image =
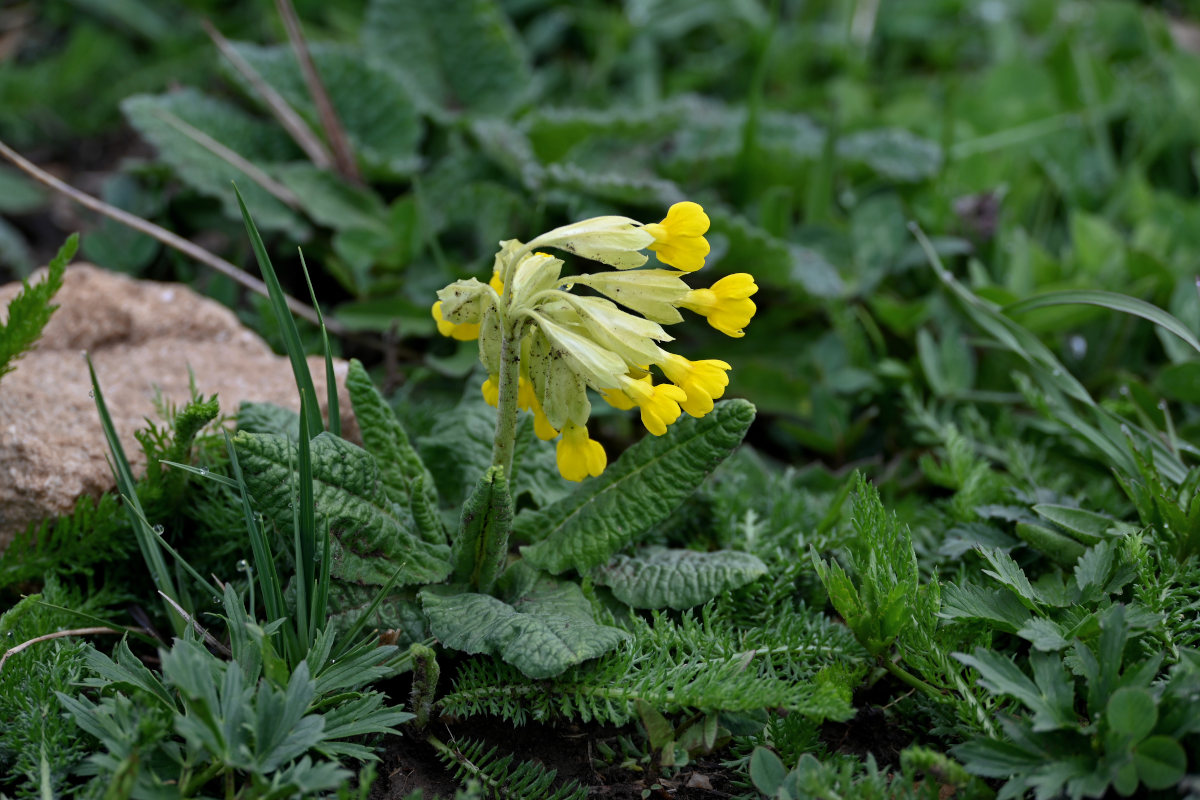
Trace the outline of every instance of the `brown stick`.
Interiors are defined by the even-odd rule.
[[[275,118],[307,155],[314,165],[324,170],[334,167],[333,156],[304,120],[287,102],[277,90],[268,83],[254,68],[208,20],[203,20],[202,24],[219,51],[246,80],[266,104]]]
[[[0,670],[2,670],[5,663],[9,657],[18,653],[39,642],[72,636],[83,635],[90,635],[110,633],[114,634],[126,632],[118,629],[104,627],[88,627],[54,632],[30,639],[7,650],[0,658]]]
[[[123,210],[110,205],[73,187],[41,169],[0,141],[0,154],[37,181],[65,195],[81,205],[151,237],[230,278],[250,290],[265,297],[269,297],[269,291],[265,283],[231,263],[168,230]],[[292,297],[285,295],[288,307],[292,312],[314,324],[319,324],[315,310]],[[340,336],[352,336],[337,320],[326,318],[325,323],[330,333]]]
[[[317,111],[321,124],[333,153],[337,171],[346,179],[360,185],[362,180],[350,143],[326,89],[317,71],[306,42],[299,19],[290,0],[276,0],[276,6],[284,24],[289,40],[300,66],[304,79]]]

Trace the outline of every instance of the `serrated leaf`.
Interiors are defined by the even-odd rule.
[[[386,584],[397,569],[401,570],[397,585],[440,582],[450,574],[449,545],[424,541],[419,535],[408,509],[388,499],[376,461],[366,450],[325,432],[311,440],[314,497],[318,516],[327,522],[332,540],[330,573],[336,579],[376,585]],[[292,467],[296,462],[296,446],[283,437],[239,432],[234,439],[247,483],[259,509],[280,528],[289,532],[292,525],[292,488],[296,480]]]
[[[1115,543],[1109,542],[1091,548],[1080,557],[1075,566],[1074,571],[1075,581],[1081,592],[1087,592],[1091,590],[1102,590],[1111,573],[1115,557]]]
[[[1070,642],[1065,638],[1063,628],[1051,620],[1039,617],[1028,620],[1017,632],[1019,636],[1030,642],[1034,649],[1043,652],[1054,652],[1062,650],[1069,646]]]
[[[710,553],[647,546],[633,556],[618,555],[592,573],[597,584],[610,587],[617,598],[633,608],[646,609],[674,608],[680,610],[702,604],[726,590],[739,588],[765,574],[768,568],[759,558],[749,553],[725,550]]]
[[[1073,687],[1058,656],[1035,652],[1030,655],[1036,681],[1031,680],[1005,655],[977,647],[973,654],[954,653],[953,657],[963,663],[976,669],[980,674],[979,683],[991,692],[1016,698],[1034,713],[1033,731],[1044,731],[1078,727],[1078,722],[1073,707]]]
[[[394,502],[407,503],[424,539],[435,544],[445,544],[446,533],[438,512],[438,499],[433,477],[411,444],[406,432],[393,411],[375,387],[362,364],[356,359],[351,359],[346,384],[361,433],[365,449],[373,455],[380,469],[385,490]]]
[[[387,211],[378,195],[368,188],[349,184],[333,173],[307,163],[295,163],[280,166],[275,171],[280,181],[294,193],[307,216],[318,224],[338,230],[361,230],[386,238],[390,232],[386,223]]]
[[[415,102],[407,87],[391,71],[362,57],[361,51],[356,46],[318,41],[308,45],[313,61],[355,152],[368,172],[380,177],[396,177],[410,174],[418,165],[417,149],[422,129]],[[292,48],[287,44],[264,46],[234,42],[233,47],[283,98],[315,128],[320,122]],[[254,95],[244,78],[239,74],[234,77]]]
[[[395,72],[423,102],[427,109],[454,112],[461,111],[499,115],[511,110],[525,97],[530,82],[530,69],[516,34],[500,7],[494,0],[467,0],[447,4],[438,0],[371,0],[362,29],[362,44],[371,58]]]
[[[1035,611],[1038,606],[1046,601],[1032,586],[1024,572],[1012,557],[998,548],[977,548],[979,552],[991,566],[991,570],[983,570],[983,574],[990,576],[1009,588],[1026,607]]]
[[[664,436],[645,438],[626,451],[601,477],[585,482],[576,491],[551,506],[518,519],[515,529],[518,538],[538,543],[522,548],[522,554],[532,564],[555,574],[574,568],[582,572],[601,564],[654,525],[668,517],[730,453],[740,443],[755,416],[754,406],[743,400],[720,401],[706,417],[684,419],[672,426]]]
[[[486,653],[498,656],[531,678],[547,678],[559,674],[571,666],[603,654],[627,639],[629,635],[619,629],[596,624],[591,615],[590,606],[577,585],[563,582],[543,597],[528,599],[517,607],[487,595],[457,592],[453,587],[431,587],[420,591],[420,598],[432,632],[445,646],[473,654]]]
[[[452,545],[453,574],[456,581],[465,582],[473,591],[490,592],[508,554],[508,544],[513,516],[513,502],[501,467],[491,467],[485,473],[463,507],[459,532]]]
[[[219,199],[227,216],[239,220],[241,215],[233,188],[234,181],[238,183],[259,227],[264,230],[282,231],[293,240],[306,240],[309,230],[303,220],[276,197],[248,178],[245,173],[170,122],[173,117],[198,130],[259,168],[298,158],[298,150],[284,132],[272,124],[253,118],[234,106],[207,96],[194,89],[189,88],[161,95],[137,95],[122,101],[121,108],[131,126],[156,148],[161,159],[173,168],[184,182],[199,193]]]
[[[960,584],[948,584],[943,587],[940,616],[945,619],[978,620],[990,622],[1003,631],[1014,633],[1029,620],[1030,612],[1011,592],[998,589],[988,589],[973,583]]]
[[[943,158],[941,149],[935,142],[919,137],[904,129],[882,129],[848,134],[837,140],[837,154],[840,159],[865,165],[883,177],[902,182],[916,182],[932,177],[940,170]]]

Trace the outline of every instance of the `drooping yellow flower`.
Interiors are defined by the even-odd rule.
[[[431,311],[437,325],[438,332],[442,335],[460,341],[473,341],[479,337],[480,325],[474,323],[456,324],[443,318],[442,311],[442,301],[440,300],[433,304]]]
[[[551,441],[559,435],[559,431],[552,426],[537,398],[532,382],[523,376],[519,378],[518,405],[520,409],[532,412],[534,416],[534,434],[543,441]]]
[[[559,471],[565,479],[578,482],[589,476],[598,477],[604,470],[607,464],[607,456],[601,444],[589,438],[587,428],[568,422],[564,428],[556,449],[556,458]]]
[[[660,222],[645,225],[644,230],[654,236],[654,241],[647,247],[656,253],[660,261],[684,271],[691,272],[700,269],[710,251],[710,246],[704,235],[709,229],[710,221],[700,205],[689,200],[671,205],[666,217]]]
[[[685,391],[676,386],[669,384],[654,385],[651,376],[647,375],[641,378],[624,377],[620,392],[640,408],[642,423],[650,433],[656,436],[665,434],[668,426],[677,420],[681,412],[681,404],[687,401],[688,397]]]
[[[481,391],[484,399],[487,404],[493,407],[498,407],[499,397],[499,375],[490,375],[481,386]]]
[[[681,408],[693,417],[700,417],[712,411],[715,399],[722,397],[729,380],[726,372],[732,368],[728,363],[720,360],[691,361],[678,355],[668,354],[658,364],[668,379],[686,394],[686,399],[680,402]]]
[[[756,305],[749,298],[759,290],[752,276],[746,273],[736,273],[724,277],[707,289],[695,289],[688,292],[683,298],[680,305],[706,317],[710,326],[733,338],[742,338],[744,330],[756,312]]]

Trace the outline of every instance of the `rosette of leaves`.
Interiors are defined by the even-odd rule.
[[[705,552],[636,547],[656,525],[668,517],[739,443],[754,416],[751,404],[727,400],[705,418],[683,420],[665,436],[644,440],[627,451],[602,477],[573,490],[557,476],[552,453],[533,438],[531,418],[522,421],[512,479],[490,465],[491,439],[490,410],[479,399],[466,399],[414,446],[359,362],[352,362],[347,383],[363,435],[363,448],[325,432],[310,440],[316,509],[331,535],[332,611],[391,582],[395,589],[372,622],[415,641],[427,631],[450,649],[495,655],[533,678],[547,678],[615,648],[629,638],[625,631],[602,622],[580,582],[585,578],[607,589],[619,604],[640,609],[693,607],[760,577],[767,569],[756,556],[734,551]],[[284,431],[268,432],[240,431],[235,440],[247,484],[259,510],[288,536],[293,520],[296,444]],[[447,535],[441,498],[465,495],[457,520]],[[515,515],[514,497],[530,502]],[[512,553],[510,538],[528,543]]]

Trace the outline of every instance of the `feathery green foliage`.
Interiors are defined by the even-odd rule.
[[[31,286],[28,281],[23,281],[21,291],[8,303],[5,322],[0,322],[0,378],[17,368],[13,363],[34,346],[57,307],[50,302],[61,287],[66,267],[75,254],[78,246],[78,235],[71,235],[49,263],[45,279]]]

